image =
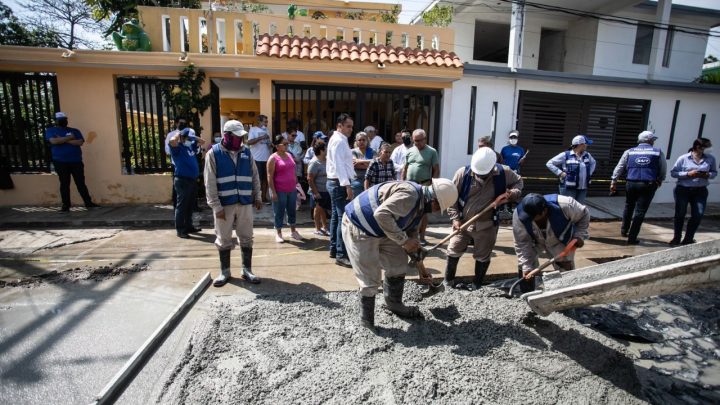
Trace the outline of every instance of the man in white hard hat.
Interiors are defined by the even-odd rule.
[[[231,277],[230,256],[231,250],[235,248],[232,233],[234,228],[242,253],[242,278],[251,283],[259,283],[260,279],[254,275],[251,269],[253,238],[253,204],[258,211],[262,208],[261,185],[257,168],[249,148],[244,145],[244,137],[247,133],[240,121],[230,120],[224,124],[222,141],[211,148],[206,155],[204,173],[207,202],[214,214],[215,244],[219,250],[221,273],[213,282],[216,287],[224,286]]]
[[[452,179],[459,192],[459,197],[456,203],[449,207],[448,213],[452,221],[453,230],[459,229],[463,223],[478,214],[498,197],[503,196],[502,202],[519,202],[523,186],[522,178],[507,166],[496,163],[495,151],[487,147],[480,148],[473,154],[470,165],[458,169]],[[450,239],[447,251],[447,261],[444,282],[445,286],[474,290],[479,289],[488,270],[499,227],[498,209],[493,209],[479,218],[465,230]],[[475,262],[473,283],[466,284],[456,283],[455,277],[459,260],[467,248],[471,239],[473,243],[473,257]]]
[[[456,202],[458,192],[454,184],[448,179],[436,178],[427,187],[409,181],[390,181],[370,187],[346,205],[342,225],[343,238],[348,256],[359,285],[361,324],[370,329],[374,329],[374,318],[375,296],[382,284],[385,302],[389,310],[399,316],[411,318],[423,318],[422,314],[417,307],[407,307],[402,302],[402,298],[408,261],[407,253],[417,252],[420,248],[420,243],[417,237],[417,228],[421,220],[426,213],[445,210]],[[384,283],[381,276],[384,269],[385,277]]]

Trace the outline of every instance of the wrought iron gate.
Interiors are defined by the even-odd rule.
[[[45,130],[54,124],[54,113],[60,110],[57,82],[55,73],[40,73],[0,72],[0,158],[4,167],[13,172],[29,173],[34,172],[50,172],[50,155],[49,148],[44,138]]]
[[[378,88],[355,86],[332,86],[285,83],[274,83],[274,118],[273,127],[276,133],[286,131],[288,121],[294,119],[300,121],[300,128],[308,137],[317,130],[327,132],[335,129],[335,120],[341,113],[349,113],[354,121],[354,134],[369,125],[376,127],[380,136],[387,142],[394,143],[394,134],[403,129],[413,130],[419,128],[424,129],[428,136],[428,143],[437,149],[439,143],[440,127],[441,92],[435,90]]]

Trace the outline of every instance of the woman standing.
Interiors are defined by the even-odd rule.
[[[277,243],[283,243],[282,228],[286,212],[288,219],[288,224],[291,229],[291,237],[302,242],[302,238],[295,228],[296,218],[296,200],[297,196],[296,185],[297,179],[295,173],[296,164],[293,157],[288,151],[289,141],[281,135],[277,135],[273,142],[277,151],[271,155],[268,160],[268,183],[272,193],[272,204],[274,215],[274,225],[277,233],[275,239]]]
[[[692,148],[685,154],[680,156],[671,170],[671,176],[678,179],[674,192],[675,205],[674,228],[674,238],[668,243],[672,246],[690,244],[695,242],[694,235],[699,226],[705,211],[708,194],[707,186],[710,179],[714,179],[717,175],[717,167],[715,157],[710,154],[711,140],[704,138],[697,138],[693,143]],[[687,224],[685,237],[681,240],[682,230],[689,202],[691,210],[691,216]]]
[[[375,157],[375,151],[369,147],[369,142],[368,135],[364,132],[360,132],[356,134],[355,145],[355,149],[352,150],[353,160],[353,166],[355,170],[356,178],[350,183],[355,196],[359,195],[364,189],[365,174],[369,165]]]
[[[326,186],[327,181],[326,162],[326,145],[321,139],[313,145],[314,157],[309,164],[307,177],[309,185],[309,191],[312,196],[313,218],[315,225],[315,235],[324,236],[329,236],[327,218],[327,213],[331,208],[330,196]]]
[[[587,194],[590,179],[595,170],[596,165],[596,161],[587,151],[587,146],[593,142],[584,135],[577,135],[572,140],[570,149],[560,153],[551,159],[546,163],[546,167],[560,178],[559,194],[571,197],[580,203],[584,204]]]

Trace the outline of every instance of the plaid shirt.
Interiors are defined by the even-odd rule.
[[[369,166],[366,173],[366,180],[368,180],[370,185],[371,186],[382,183],[387,181],[391,181],[396,179],[396,173],[393,162],[389,159],[387,163],[382,163],[379,158],[375,158]]]

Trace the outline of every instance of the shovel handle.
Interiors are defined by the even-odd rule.
[[[559,259],[568,255],[576,250],[577,239],[572,239],[560,253],[551,259],[547,261],[537,268],[533,270],[529,273],[522,278],[529,279],[533,277],[547,267],[555,262]]]

